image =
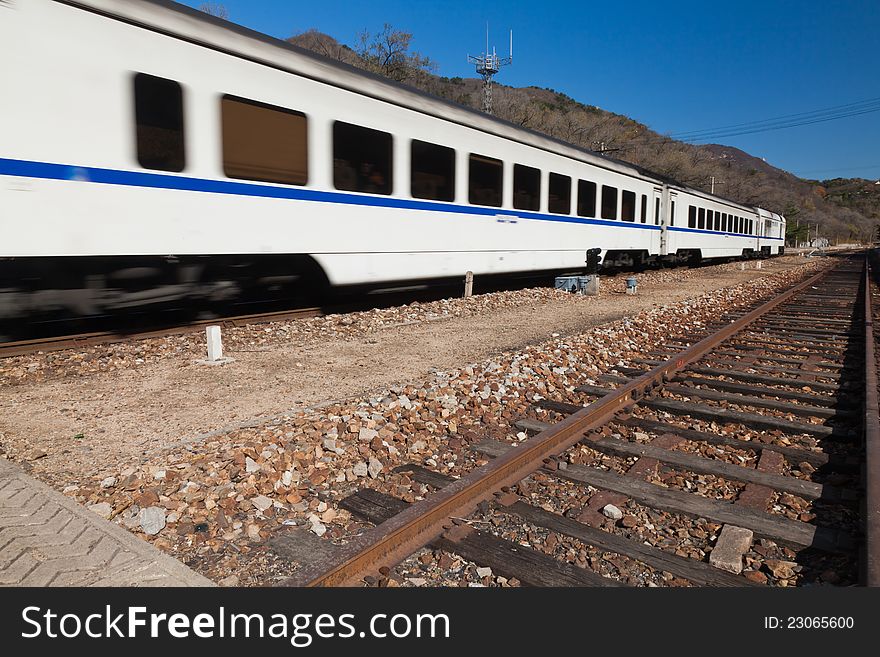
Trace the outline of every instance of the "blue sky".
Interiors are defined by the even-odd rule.
[[[475,76],[465,56],[484,50],[486,21],[499,54],[507,54],[508,30],[514,30],[514,63],[499,74],[498,81],[515,86],[531,85],[556,89],[580,101],[629,116],[664,134],[720,127],[880,98],[880,59],[875,48],[880,40],[880,2],[869,0],[831,2],[783,0],[735,0],[731,2],[560,1],[552,3],[474,0],[467,2],[417,2],[398,0],[373,0],[369,2],[304,2],[297,0],[223,0],[230,20],[281,39],[314,27],[352,46],[361,30],[379,31],[385,22],[414,34],[413,48],[438,63],[438,73],[447,76]],[[766,159],[770,163],[808,178],[855,177],[880,179],[880,115],[879,111],[837,120],[715,140]],[[198,7],[204,0],[187,0],[185,4]]]

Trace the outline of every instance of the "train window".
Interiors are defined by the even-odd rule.
[[[697,222],[697,211],[696,206],[690,205],[688,209],[688,226],[691,228],[696,228]]]
[[[604,219],[610,219],[612,220],[617,218],[617,205],[618,189],[614,187],[603,185],[602,187],[601,206],[601,217]]]
[[[728,219],[729,215],[725,213],[722,216],[721,231],[727,231],[728,221]]]
[[[181,85],[175,81],[138,72],[134,77],[134,90],[137,158],[142,168],[178,172],[183,171],[185,164],[183,106],[183,97]]]
[[[304,185],[307,181],[307,119],[302,113],[231,96],[225,94],[221,101],[222,151],[224,172],[226,177],[298,185]]]
[[[411,140],[411,195],[415,198],[444,201],[454,201],[455,171],[455,149],[418,140]]]
[[[389,195],[392,189],[392,137],[389,133],[339,121],[333,123],[333,175],[335,188],[340,190]]]
[[[748,220],[749,226],[749,234],[754,234],[754,221],[751,219]]]
[[[636,201],[636,196],[634,192],[623,190],[621,197],[621,218],[623,221],[634,222],[636,213],[635,205]]]
[[[641,197],[641,212],[640,219],[642,224],[646,223],[647,219],[647,203],[648,205],[647,195],[642,194]]]
[[[670,204],[669,226],[674,226],[675,222],[675,202],[673,199]]]
[[[503,167],[503,163],[499,160],[475,154],[470,154],[469,161],[469,200],[470,204],[498,207],[502,206]]]
[[[711,210],[707,210],[706,221],[706,229],[712,230],[713,226],[715,212]]]
[[[699,208],[698,213],[698,228],[701,229],[705,228],[705,208]]]
[[[660,199],[658,196],[655,200],[655,204],[654,221],[655,225],[660,225]]]
[[[596,207],[597,185],[593,182],[583,180],[579,180],[578,184],[577,215],[584,217],[596,217]]]
[[[548,188],[548,209],[550,213],[561,214],[569,214],[571,210],[571,178],[563,175],[551,172],[549,175]]]
[[[513,174],[513,183],[514,187],[513,204],[514,208],[519,209],[536,211],[540,210],[540,197],[541,173],[539,169],[519,164],[515,164]]]

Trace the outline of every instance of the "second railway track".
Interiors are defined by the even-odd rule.
[[[424,546],[449,552],[527,585],[615,586],[627,583],[623,570],[661,572],[691,585],[746,586],[773,580],[878,585],[873,489],[865,474],[865,444],[877,445],[876,395],[864,395],[876,382],[872,329],[868,270],[862,258],[850,257],[748,312],[718,317],[711,335],[690,346],[685,338],[673,339],[594,384],[578,387],[584,405],[541,399],[516,425],[533,436],[518,444],[485,439],[470,446],[492,460],[456,480],[413,463],[397,469],[435,491],[414,504],[365,488],[344,499],[340,506],[375,526],[336,550],[330,559],[303,565],[286,584],[320,586],[387,583],[393,567]],[[699,519],[716,529],[707,546],[708,560],[640,541],[620,509],[632,506]],[[553,555],[491,531],[511,520],[610,554],[627,564],[615,578]],[[549,480],[573,490],[565,504],[536,504],[530,492]],[[708,476],[721,483],[724,494],[691,491],[694,476]],[[590,464],[595,454],[617,458],[612,465]]]

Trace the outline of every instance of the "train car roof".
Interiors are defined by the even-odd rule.
[[[53,0],[59,3],[79,8],[228,54],[377,99],[530,146],[536,147],[622,174],[646,179],[650,182],[669,185],[679,190],[753,211],[753,207],[687,187],[671,179],[633,164],[606,157],[568,143],[385,78],[270,36],[169,0]]]

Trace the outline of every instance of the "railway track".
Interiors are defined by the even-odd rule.
[[[111,330],[80,333],[6,342],[0,342],[0,358],[69,349],[75,349],[102,344],[108,344],[199,332],[209,325],[218,325],[224,328],[318,316],[324,314],[321,309],[316,307],[281,311],[241,315],[193,321],[168,327],[128,332]]]
[[[414,504],[365,488],[342,500],[341,506],[373,526],[323,560],[302,565],[287,585],[322,586],[388,583],[390,569],[425,546],[446,551],[527,585],[584,586],[624,586],[636,570],[667,574],[682,585],[745,586],[771,582],[811,582],[878,585],[877,488],[873,455],[878,448],[877,394],[869,271],[863,258],[850,257],[746,313],[719,317],[710,335],[693,344],[675,338],[593,383],[576,389],[582,404],[541,399],[516,426],[532,435],[522,442],[480,441],[469,446],[491,460],[457,480],[414,463],[397,469],[434,491]],[[632,508],[690,518],[712,530],[705,543],[708,560],[695,558],[665,545],[647,544],[634,529]],[[549,533],[613,556],[617,576],[550,553],[492,529],[507,526],[530,527],[529,533]],[[570,497],[555,504],[535,491],[567,489]],[[692,480],[710,481],[699,493],[692,490]]]

